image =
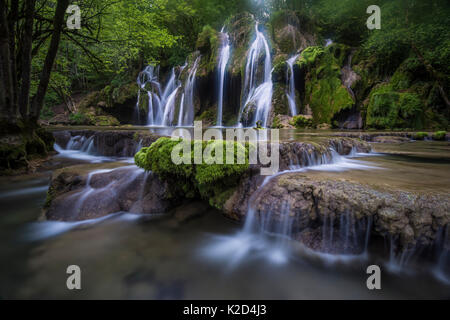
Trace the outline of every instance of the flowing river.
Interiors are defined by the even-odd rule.
[[[186,204],[165,215],[141,215],[122,212],[98,219],[79,222],[38,221],[45,201],[47,188],[52,168],[50,164],[47,169],[36,174],[0,180],[0,205],[2,209],[0,217],[0,299],[47,299],[51,298],[76,299],[327,299],[391,299],[450,298],[450,285],[446,274],[438,273],[438,265],[411,267],[407,265],[395,268],[396,262],[378,254],[389,244],[375,241],[371,243],[370,254],[352,259],[332,259],[326,255],[312,255],[299,248],[297,242],[270,234],[243,234],[243,226],[224,217],[216,210],[200,202]],[[345,168],[323,166],[308,170],[305,174],[341,178],[373,185],[425,192],[443,192],[448,194],[450,190],[450,145],[446,142],[430,142],[426,141],[397,144],[373,144],[375,155],[360,155],[350,159]],[[122,165],[130,160],[101,158],[96,160],[80,157],[65,159],[58,155],[50,163],[61,166],[68,163],[105,162],[97,165],[96,169]],[[79,265],[82,271],[82,291],[69,291],[66,286],[68,265]],[[368,290],[366,268],[372,264],[380,265],[382,272],[382,290]],[[300,139],[302,135],[292,130],[281,135],[285,140]]]

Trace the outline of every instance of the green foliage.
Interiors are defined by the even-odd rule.
[[[438,131],[434,133],[432,137],[434,141],[435,140],[442,141],[446,139],[446,131]]]
[[[200,197],[204,199],[209,199],[210,204],[220,208],[225,200],[224,193],[229,194],[236,186],[240,178],[249,168],[248,158],[249,152],[249,145],[243,145],[237,142],[231,142],[219,140],[205,141],[196,141],[172,140],[171,138],[161,137],[148,148],[142,148],[135,156],[135,161],[136,165],[148,171],[152,171],[158,175],[160,179],[167,182],[173,196],[183,196],[187,198]],[[190,150],[190,154],[183,155],[182,148],[178,149],[180,157],[187,156],[187,163],[175,164],[172,160],[172,152],[175,147],[185,147]],[[194,152],[196,144],[202,151],[203,156],[201,164],[194,164]],[[223,152],[222,164],[213,163],[216,148],[220,148]],[[234,160],[234,164],[226,164],[227,151],[227,147],[233,150],[232,156]],[[237,164],[239,151],[245,156],[245,162],[242,164]]]
[[[299,58],[297,59],[296,64],[300,67],[307,67],[313,65],[316,61],[319,58],[325,53],[324,48],[320,46],[311,46],[313,47],[309,47],[302,51],[302,52]]]
[[[418,132],[414,134],[413,138],[416,140],[423,140],[428,137],[428,133],[424,132]]]
[[[296,115],[298,116],[294,116],[290,122],[290,124],[297,128],[309,128],[313,126],[313,122],[311,118],[304,117],[303,115]]]
[[[392,85],[388,84],[384,84],[374,89],[370,95],[370,99],[367,111],[367,126],[379,129],[410,128],[419,129],[423,127],[423,103],[420,99],[417,94],[409,92],[398,92],[393,90]]]
[[[40,118],[44,120],[48,120],[54,117],[54,113],[52,109],[47,105],[44,104],[44,105],[41,111]]]
[[[86,125],[90,123],[90,121],[88,117],[83,113],[79,112],[75,113],[73,113],[69,115],[69,119],[71,123],[71,124],[78,125]]]

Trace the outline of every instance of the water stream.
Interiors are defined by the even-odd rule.
[[[227,33],[224,33],[224,28],[222,28],[221,33],[224,35],[225,39],[221,49],[220,50],[218,66],[219,74],[219,93],[218,100],[217,117],[216,126],[222,127],[223,105],[223,100],[225,80],[226,67],[230,58],[230,53],[231,47],[229,41],[229,37]]]
[[[374,222],[369,219],[357,221],[351,213],[343,214],[338,220],[326,219],[321,230],[322,250],[311,250],[295,240],[297,219],[292,217],[290,203],[283,203],[281,211],[257,212],[258,194],[254,193],[244,226],[225,219],[218,211],[202,203],[185,204],[166,215],[140,215],[129,212],[120,212],[101,218],[79,222],[37,221],[46,197],[49,174],[26,177],[16,181],[0,180],[0,204],[3,209],[0,219],[0,259],[6,263],[0,264],[0,297],[5,298],[54,298],[203,299],[308,299],[449,298],[448,275],[449,253],[441,248],[449,230],[444,228],[436,244],[436,255],[425,270],[415,268],[415,254],[392,251],[391,258],[383,259],[377,252],[385,252],[368,236]],[[310,156],[305,168],[298,166],[294,158],[289,170],[266,180],[258,190],[262,191],[281,175],[298,171],[306,174],[349,179],[377,185],[388,184],[394,188],[418,189],[422,192],[448,191],[450,166],[447,146],[443,143],[414,142],[394,149],[402,153],[391,153],[388,145],[375,145],[377,154],[360,154],[353,152],[346,156],[337,156],[331,148],[325,157]],[[131,170],[127,180],[146,178],[129,166],[116,169],[106,164],[94,164],[85,187],[79,190],[74,198],[81,206],[104,187],[94,183],[95,178],[113,170]],[[83,290],[79,292],[66,290],[66,267],[72,264],[78,264],[83,270]],[[382,266],[382,291],[367,291],[365,269],[370,263]],[[72,140],[72,147],[80,148],[80,138]],[[339,238],[342,247],[333,247]],[[355,253],[352,248],[355,244],[361,249]],[[193,217],[187,220],[181,218],[187,214]],[[417,186],[418,179],[424,182]]]
[[[297,115],[296,97],[295,92],[295,87],[294,70],[293,65],[299,56],[299,54],[297,54],[287,60],[286,62],[288,66],[287,76],[288,82],[288,90],[286,94],[287,95],[291,116],[293,116]]]
[[[251,45],[247,57],[245,73],[243,96],[243,103],[240,110],[238,120],[238,124],[246,126],[253,127],[258,124],[263,127],[267,127],[267,122],[272,103],[273,84],[272,81],[272,66],[270,49],[265,36],[259,29],[259,23],[255,24],[255,39]],[[248,115],[247,120],[243,123],[242,118],[244,112]],[[263,64],[260,63],[260,57],[264,57]],[[261,70],[260,66],[264,67]]]

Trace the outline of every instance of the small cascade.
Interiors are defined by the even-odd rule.
[[[219,72],[219,93],[218,102],[217,117],[216,126],[222,126],[223,105],[223,101],[225,78],[225,74],[227,65],[230,58],[230,54],[231,48],[229,40],[229,35],[226,33],[224,33],[224,28],[222,28],[221,33],[225,36],[225,40],[223,45],[220,51],[219,58],[218,68]]]
[[[181,87],[179,86],[175,88],[169,96],[165,105],[162,124],[164,126],[171,126],[172,124],[174,119],[175,109],[176,96],[179,88]]]
[[[267,41],[263,33],[259,31],[257,22],[255,28],[256,37],[253,43],[251,44],[247,58],[245,73],[243,96],[243,103],[240,109],[238,120],[239,126],[255,126],[258,124],[263,127],[267,127],[267,122],[272,103],[273,84],[272,81],[272,69],[270,49]],[[263,71],[258,67],[261,65],[260,60],[264,55]]]
[[[186,80],[184,88],[184,92],[182,94],[180,104],[178,119],[178,126],[192,126],[194,119],[194,90],[196,74],[198,69],[199,61],[200,63],[201,56],[198,56],[195,61],[193,66],[190,71]]]
[[[296,100],[295,89],[295,85],[294,72],[293,65],[299,56],[299,54],[297,54],[286,61],[287,65],[288,65],[287,76],[288,84],[287,82],[288,88],[288,92],[287,90],[286,94],[288,101],[291,114],[291,116],[296,116],[297,114]]]
[[[366,217],[359,219],[351,212],[342,212],[338,217],[332,215],[322,217],[322,224],[316,235],[322,237],[318,247],[311,244],[310,247],[321,253],[338,255],[367,256],[369,242],[372,225],[372,217]],[[308,237],[311,237],[311,233],[307,233],[305,238],[300,235],[300,237],[308,246]]]
[[[87,177],[85,187],[80,191],[70,196],[68,199],[74,201],[71,214],[72,217],[77,217],[81,216],[93,208],[89,209],[91,205],[88,204],[87,208],[85,208],[85,204],[90,197],[95,197],[91,200],[98,198],[102,198],[108,201],[108,199],[115,198],[140,176],[144,175],[143,185],[145,184],[147,175],[144,170],[143,170],[133,165],[131,166],[120,167],[115,169],[101,169],[90,172]],[[119,171],[120,170],[128,170],[129,172],[124,179],[119,180],[112,179],[100,186],[96,186],[92,182],[94,176],[100,174]]]
[[[164,88],[163,89],[159,81],[159,67],[155,67],[150,65],[145,68],[139,75],[137,81],[139,87],[138,96],[138,100],[136,106],[136,110],[139,118],[140,113],[139,106],[141,98],[141,91],[147,91],[148,100],[148,104],[147,125],[152,126],[164,126],[173,121],[174,107],[176,92],[180,86],[175,72],[175,68],[172,69],[170,76]],[[181,67],[181,71],[185,67]]]
[[[327,47],[333,44],[333,41],[330,39],[326,39],[325,41],[325,45],[323,46]]]
[[[358,74],[353,71],[351,67],[352,63],[352,60],[354,53],[353,51],[349,56],[346,64],[342,69],[342,81],[343,85],[347,88],[348,92],[352,95],[353,98],[355,98],[355,95],[351,87],[354,82],[358,79]]]
[[[328,216],[322,217],[321,225],[317,227],[312,223],[310,227],[314,226],[315,230],[303,229],[310,223],[308,217],[294,212],[291,204],[286,199],[279,208],[271,207],[266,210],[259,209],[259,201],[262,197],[271,180],[285,173],[312,170],[334,171],[338,166],[341,171],[356,168],[361,169],[376,168],[356,162],[344,165],[348,161],[357,161],[341,155],[335,150],[344,151],[342,144],[337,143],[331,145],[326,153],[311,152],[312,149],[302,149],[301,154],[297,154],[297,160],[292,160],[293,169],[284,171],[274,175],[266,177],[262,183],[251,196],[248,201],[248,208],[242,230],[232,236],[215,236],[208,244],[203,253],[209,258],[222,261],[232,268],[250,255],[262,257],[275,264],[282,264],[288,262],[292,249],[292,240],[299,240],[307,242],[309,236],[310,241],[320,239],[318,247],[309,246],[306,242],[303,249],[305,254],[310,254],[324,258],[326,262],[337,261],[346,261],[350,259],[366,259],[372,224],[372,217],[357,219],[352,212],[344,212],[337,217]],[[350,155],[363,155],[350,150]]]

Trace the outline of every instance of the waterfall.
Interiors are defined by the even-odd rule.
[[[247,116],[244,122],[248,125],[255,126],[259,123],[262,127],[267,127],[267,121],[271,105],[273,85],[272,80],[272,69],[270,49],[267,41],[263,33],[259,31],[257,22],[255,26],[256,37],[254,41],[251,45],[248,53],[245,74],[243,97],[244,102],[239,113],[238,124],[243,124],[243,114],[245,113]],[[264,70],[261,78],[259,67],[260,55],[264,55]]]
[[[178,126],[189,126],[193,125],[194,117],[194,89],[196,74],[201,57],[202,56],[198,56],[195,61],[194,64],[189,73],[185,83],[184,92],[182,95],[180,105],[178,120]]]
[[[258,209],[259,199],[264,198],[264,191],[269,188],[268,183],[280,175],[291,172],[320,171],[340,171],[354,169],[375,169],[376,167],[369,166],[363,161],[348,159],[359,154],[353,149],[348,156],[342,156],[336,150],[340,149],[338,145],[329,146],[327,153],[312,153],[307,149],[303,150],[301,154],[297,155],[296,164],[290,169],[268,177],[263,182],[250,197],[244,225],[240,237],[247,237],[266,234],[279,236],[278,243],[279,254],[287,249],[289,239],[301,237],[303,230],[299,230],[299,222],[302,217],[291,213],[291,205],[286,199],[279,209],[271,208],[262,211]],[[353,212],[342,212],[336,217],[324,215],[322,219],[322,225],[319,229],[320,233],[321,243],[317,253],[327,259],[335,259],[327,254],[337,254],[337,258],[344,258],[345,254],[351,257],[366,257],[370,234],[372,227],[372,217],[357,219]]]
[[[288,82],[288,92],[286,93],[288,101],[291,114],[291,116],[293,116],[297,115],[297,111],[295,99],[296,98],[295,93],[295,85],[294,74],[293,65],[299,56],[299,54],[297,54],[286,61],[286,62],[288,66],[288,72],[287,76]]]
[[[182,126],[183,124],[184,106],[185,93],[182,93],[180,103],[179,113],[178,118],[178,126]]]
[[[178,91],[179,87],[172,91],[172,92],[167,99],[164,110],[163,117],[162,125],[165,126],[171,126],[174,118],[175,106],[176,95]]]
[[[138,96],[138,100],[136,105],[136,109],[138,116],[138,121],[140,116],[139,104],[141,96],[141,91],[146,91],[148,96],[148,106],[147,125],[152,126],[158,126],[167,125],[166,118],[172,116],[173,121],[173,105],[175,98],[174,92],[178,90],[179,86],[175,72],[175,68],[172,69],[170,76],[164,89],[162,89],[159,79],[159,67],[148,65],[139,75],[137,81],[139,87]],[[182,72],[184,67],[180,67]],[[167,110],[168,107],[172,109]]]
[[[352,63],[352,59],[355,52],[351,52],[344,67],[342,69],[342,82],[354,99],[355,99],[355,95],[351,87],[354,82],[358,80],[358,75],[353,71],[351,67]]]
[[[216,126],[222,126],[223,102],[224,82],[226,67],[228,63],[230,56],[230,51],[231,49],[229,41],[229,37],[227,33],[224,33],[224,28],[220,31],[224,34],[225,38],[224,44],[220,50],[218,70],[219,70],[219,95],[218,100],[217,119]]]

